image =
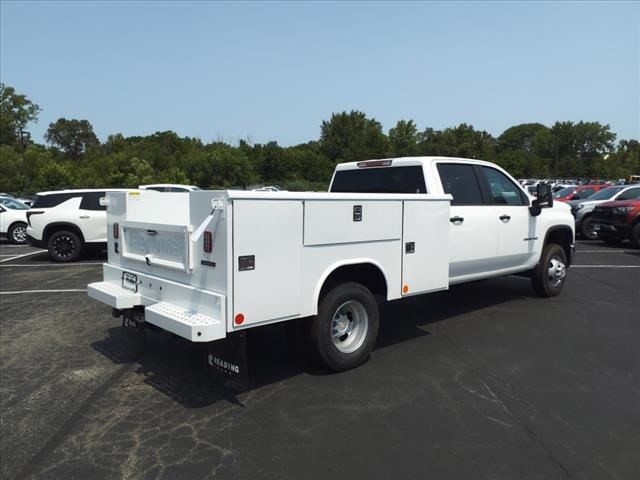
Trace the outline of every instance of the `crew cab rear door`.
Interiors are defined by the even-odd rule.
[[[450,258],[449,275],[450,279],[488,272],[496,269],[494,265],[497,252],[498,236],[498,230],[492,206],[486,204],[477,174],[473,164],[449,162],[438,162],[437,167],[444,193],[450,193],[453,197],[450,210],[449,235],[449,252]]]
[[[79,208],[77,214],[77,224],[80,228],[86,242],[107,242],[106,205],[104,199],[107,193],[103,191],[101,192],[91,192],[83,193]]]

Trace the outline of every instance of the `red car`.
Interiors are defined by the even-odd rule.
[[[591,216],[594,229],[597,233],[599,238],[610,244],[617,244],[621,242],[625,239],[630,239],[631,243],[634,248],[640,248],[640,200],[634,199],[635,200],[613,201],[604,203],[595,207],[592,217]]]
[[[563,202],[573,200],[583,200],[597,192],[607,187],[607,185],[602,184],[600,185],[592,185],[572,186],[564,188],[554,193],[553,196],[554,200]]]

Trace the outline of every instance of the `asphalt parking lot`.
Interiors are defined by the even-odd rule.
[[[143,336],[121,328],[106,306],[86,297],[86,284],[101,278],[100,255],[72,265],[50,264],[45,254],[31,248],[0,244],[0,470],[2,478],[97,479],[107,478],[336,479],[565,479],[638,479],[640,474],[640,254],[625,245],[613,249],[596,242],[579,242],[576,262],[561,296],[553,299],[535,298],[527,279],[510,277],[475,283],[385,306],[378,344],[370,360],[360,368],[340,374],[325,374],[287,348],[280,325],[254,331],[248,341],[254,389],[237,395],[217,385],[194,345],[157,334]]]

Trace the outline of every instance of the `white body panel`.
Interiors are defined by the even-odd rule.
[[[18,222],[27,223],[26,212],[29,210],[23,210],[11,209],[6,207],[2,207],[0,213],[0,235],[7,235],[10,228],[14,223]]]
[[[451,218],[458,217],[463,218],[461,222],[449,222],[450,264],[449,274],[451,278],[462,277],[479,273],[494,269],[498,246],[498,231],[497,220],[491,208],[480,206],[451,206]]]

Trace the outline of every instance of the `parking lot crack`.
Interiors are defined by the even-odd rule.
[[[562,474],[563,478],[571,479],[572,475],[562,462],[553,452],[541,436],[534,429],[527,420],[525,415],[518,413],[517,409],[508,407],[505,399],[500,397],[498,390],[489,386],[492,380],[503,389],[506,396],[518,401],[537,414],[537,410],[517,392],[513,386],[496,375],[487,371],[482,371],[476,366],[477,362],[468,361],[462,349],[448,333],[440,331],[438,336],[444,339],[464,367],[456,373],[455,380],[463,389],[477,397],[495,404],[510,417],[514,419],[515,425],[491,416],[484,415],[489,420],[500,425],[509,427],[518,426],[539,446],[551,463],[555,465]],[[479,391],[463,382],[460,378],[465,371],[472,375],[486,392]],[[535,419],[536,414],[528,416]]]
[[[25,479],[33,475],[43,463],[44,459],[58,447],[92,405],[104,395],[108,389],[112,387],[122,376],[133,368],[134,364],[125,364],[117,370],[77,408],[65,422],[51,437],[43,446],[22,469],[13,480],[20,480]]]

